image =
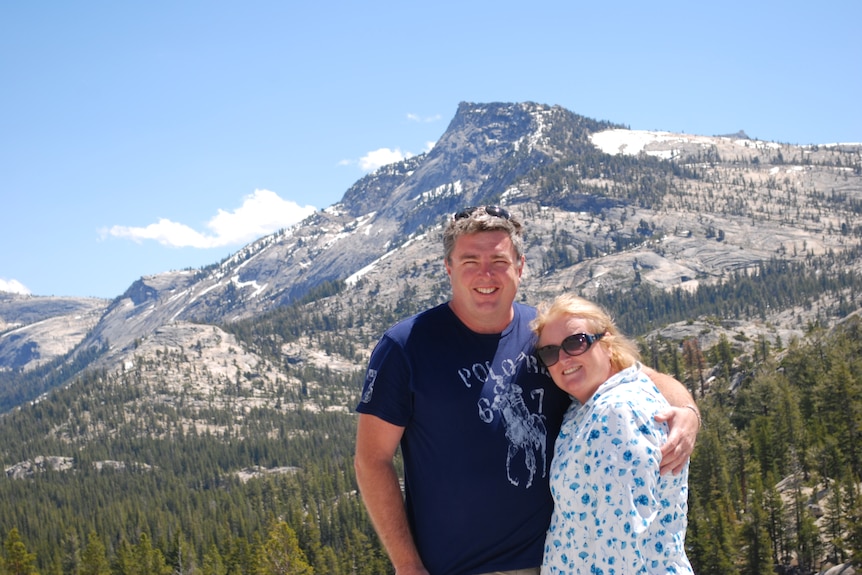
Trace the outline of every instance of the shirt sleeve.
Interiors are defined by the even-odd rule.
[[[592,434],[597,440],[593,445],[596,482],[593,486],[593,495],[601,500],[595,508],[597,525],[605,526],[602,544],[596,547],[597,555],[621,561],[621,565],[640,565],[654,553],[649,547],[649,538],[642,537],[661,516],[662,506],[659,493],[661,432],[656,422],[650,421],[652,412],[647,413],[629,401],[622,401],[605,407],[594,423]]]
[[[624,405],[619,405],[608,415],[608,423],[611,446],[606,455],[606,460],[614,470],[610,477],[617,485],[616,489],[621,493],[620,504],[624,505],[634,520],[632,528],[636,533],[642,530],[659,510],[660,505],[656,495],[660,471],[662,434],[650,415],[626,401]]]
[[[412,414],[411,371],[402,347],[385,334],[378,343],[371,355],[365,377],[361,396],[356,412],[374,415],[394,425],[406,426]]]

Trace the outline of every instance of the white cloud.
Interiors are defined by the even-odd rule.
[[[309,205],[302,207],[292,201],[284,200],[272,191],[257,189],[254,193],[245,197],[241,206],[232,212],[221,210],[205,225],[211,233],[202,233],[186,225],[163,218],[145,227],[131,227],[115,225],[108,230],[108,234],[115,237],[130,239],[137,242],[148,240],[154,240],[164,245],[175,247],[213,248],[246,243],[296,223],[314,212],[316,208]]]
[[[370,172],[376,170],[382,166],[398,162],[415,155],[409,152],[403,153],[398,147],[394,150],[387,148],[381,148],[376,150],[369,152],[359,160],[360,167],[363,171]]]
[[[384,147],[369,152],[358,160],[342,160],[338,162],[339,166],[357,165],[364,173],[372,172],[383,166],[409,159],[417,154],[407,151],[403,151],[399,148],[392,149]],[[414,114],[407,114],[408,119],[420,122],[428,122],[435,121],[441,117],[438,116],[426,119],[423,119]],[[433,141],[426,142],[424,153],[430,151],[437,143]]]
[[[430,123],[438,121],[442,119],[442,116],[439,114],[433,116],[425,117],[423,118],[417,114],[409,113],[407,115],[407,119],[415,122]]]
[[[358,160],[342,160],[337,163],[341,166],[356,165],[364,172],[372,172],[383,166],[398,162],[417,155],[408,151],[402,152],[401,148],[380,148],[369,152]],[[417,114],[409,113],[406,116],[408,120],[413,122],[428,123],[436,122],[442,119],[442,116],[438,114],[433,116],[423,117]],[[427,142],[425,152],[430,151],[437,142]]]
[[[0,278],[0,292],[5,292],[23,295],[30,295],[30,290],[17,280],[7,280]]]

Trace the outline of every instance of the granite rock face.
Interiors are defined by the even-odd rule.
[[[222,261],[195,271],[172,271],[141,278],[112,301],[1,295],[0,300],[0,370],[32,369],[48,359],[95,346],[109,348],[97,362],[111,369],[124,365],[146,339],[187,332],[190,325],[218,326],[291,304],[329,283],[345,286],[330,309],[332,314],[380,307],[396,310],[402,301],[429,304],[445,300],[449,290],[442,262],[441,233],[452,212],[469,205],[502,204],[525,221],[527,266],[520,295],[530,304],[567,290],[591,296],[602,290],[624,291],[639,283],[665,290],[715,284],[773,259],[796,261],[831,253],[855,253],[862,239],[862,145],[799,146],[751,140],[742,132],[728,136],[706,136],[636,131],[579,116],[563,108],[529,103],[461,103],[446,132],[429,152],[383,167],[353,184],[340,201],[293,226],[252,242]],[[822,301],[802,309],[772,309],[766,317],[726,320],[721,328],[786,340],[801,331],[808,319],[820,317],[830,302]],[[705,318],[692,318],[683,325],[663,326],[669,338],[704,332]],[[302,351],[291,350],[291,361],[311,361],[319,354],[311,336]],[[845,271],[860,273],[861,262],[851,257]],[[722,332],[712,328],[705,342]]]

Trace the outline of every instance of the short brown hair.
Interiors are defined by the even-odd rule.
[[[522,235],[523,223],[514,215],[509,215],[509,218],[489,214],[484,207],[478,207],[467,216],[451,218],[444,231],[443,239],[444,249],[444,256],[447,262],[451,262],[451,255],[457,241],[461,236],[483,232],[504,231],[508,233],[515,251],[519,264],[524,254],[524,245]]]

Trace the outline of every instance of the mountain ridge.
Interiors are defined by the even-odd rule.
[[[172,271],[141,278],[104,307],[96,322],[92,317],[105,301],[71,298],[68,305],[88,307],[90,320],[66,339],[68,351],[108,347],[96,366],[118,366],[154,331],[182,322],[219,325],[244,320],[280,306],[295,304],[318,286],[350,281],[351,290],[374,281],[381,284],[374,296],[394,304],[408,286],[429,303],[445,300],[446,286],[436,243],[447,215],[466,205],[502,202],[527,220],[528,264],[521,297],[532,303],[569,288],[594,296],[599,289],[626,289],[635,280],[666,290],[681,287],[691,290],[774,257],[796,258],[792,251],[813,255],[845,250],[858,239],[862,186],[860,182],[860,147],[800,147],[729,136],[703,136],[627,130],[618,125],[587,119],[562,108],[528,102],[480,104],[462,102],[444,134],[428,152],[381,168],[355,182],[338,202],[289,227],[250,243],[222,261],[197,270]],[[42,337],[16,337],[32,323],[0,304],[0,320],[7,327],[0,336],[0,369],[20,369],[43,364],[45,358],[60,357],[62,348],[48,352]],[[399,252],[413,271],[392,264]],[[407,273],[420,279],[386,285]],[[5,301],[26,301],[9,295]]]

